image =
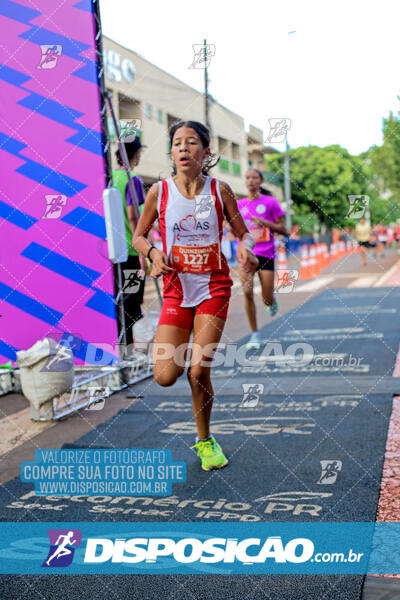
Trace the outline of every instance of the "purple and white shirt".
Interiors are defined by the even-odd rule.
[[[246,197],[239,200],[237,204],[240,212],[245,222],[247,227],[254,237],[256,242],[253,252],[257,255],[268,258],[275,258],[274,233],[267,227],[262,227],[254,222],[252,217],[258,217],[275,223],[281,217],[285,214],[276,198],[262,194],[260,197],[252,200]]]

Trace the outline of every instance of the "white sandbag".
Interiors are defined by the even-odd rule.
[[[157,327],[158,321],[161,314],[157,311],[148,311],[142,308],[143,317],[139,320],[134,323],[133,328],[133,332],[134,344],[142,346],[144,344],[149,344],[153,340]]]
[[[37,410],[43,404],[52,399],[68,391],[72,388],[74,377],[74,365],[73,354],[69,347],[58,345],[52,338],[45,338],[37,342],[29,350],[17,352],[17,362],[20,369],[20,375],[22,391],[24,395]]]

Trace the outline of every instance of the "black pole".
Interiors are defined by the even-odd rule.
[[[94,15],[96,28],[97,73],[100,92],[101,112],[103,131],[103,139],[106,173],[106,188],[112,187],[112,173],[111,146],[107,118],[107,105],[111,114],[118,139],[120,150],[123,160],[125,159],[124,165],[126,170],[127,158],[125,148],[120,142],[118,128],[111,101],[111,96],[108,92],[105,85],[103,53],[102,32],[100,13],[99,0],[93,0]],[[122,275],[120,263],[113,265],[114,283],[117,284],[116,296],[114,300],[119,313],[120,325],[118,338],[118,342],[122,340],[124,348],[121,355],[121,349],[119,345],[119,359],[122,360],[127,346],[126,333],[125,314],[122,287]],[[130,181],[130,186],[131,194],[133,186],[132,181]],[[128,183],[130,178],[128,164]],[[135,201],[136,195],[131,198]]]
[[[107,106],[106,95],[107,93],[105,84],[104,73],[103,48],[102,31],[100,12],[99,0],[93,0],[93,13],[95,21],[96,31],[96,36],[97,74],[100,92],[101,114],[103,130],[102,134],[104,150],[106,173],[106,188],[111,187],[112,183],[112,166],[107,118]]]
[[[204,38],[204,62],[205,66],[204,71],[204,110],[205,122],[206,126],[210,129],[209,110],[209,104],[208,83],[208,79],[207,56],[207,42]]]

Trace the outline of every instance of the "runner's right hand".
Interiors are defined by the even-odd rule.
[[[174,270],[169,266],[169,261],[168,257],[165,253],[155,248],[152,252],[152,268],[150,276],[157,279],[160,275],[169,273]]]
[[[245,272],[253,274],[258,268],[259,262],[257,258],[253,252],[246,247],[244,242],[240,242],[237,249],[237,256],[239,264],[239,268],[240,268]]]

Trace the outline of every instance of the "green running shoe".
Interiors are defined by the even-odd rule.
[[[253,332],[250,337],[249,340],[246,345],[246,349],[259,349],[261,345],[261,337],[259,332]]]
[[[275,316],[277,313],[279,309],[279,304],[277,300],[275,298],[273,304],[266,307],[268,312],[269,312],[271,317]]]
[[[200,456],[202,469],[208,471],[214,469],[218,469],[224,467],[228,463],[228,459],[224,455],[222,449],[213,436],[211,438],[205,441],[201,440],[191,447],[191,449],[197,448],[197,455]]]

